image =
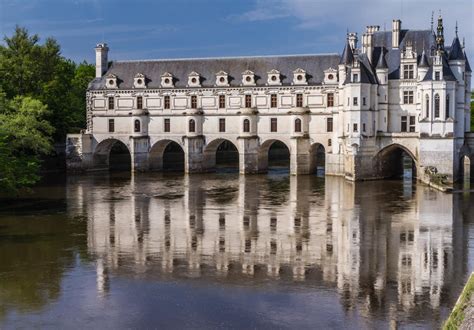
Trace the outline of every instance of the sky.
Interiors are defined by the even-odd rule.
[[[0,35],[11,36],[16,25],[25,27],[32,33],[38,34],[44,42],[45,37],[54,37],[61,45],[63,55],[76,61],[94,62],[94,48],[97,43],[106,41],[109,46],[109,59],[116,60],[263,55],[332,53],[341,53],[345,43],[346,31],[358,32],[360,38],[367,25],[380,25],[381,29],[391,30],[392,18],[402,19],[402,28],[419,29],[430,29],[431,16],[434,10],[435,22],[440,11],[444,19],[446,45],[451,45],[457,20],[460,38],[466,37],[466,49],[471,64],[474,68],[474,0],[168,0],[0,0]]]

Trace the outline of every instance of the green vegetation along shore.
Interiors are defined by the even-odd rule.
[[[54,38],[48,38],[41,45],[39,35],[30,35],[26,28],[17,27],[12,36],[4,38],[4,44],[0,46],[0,195],[15,196],[22,189],[33,185],[40,179],[39,172],[42,158],[51,153],[55,142],[63,142],[67,133],[76,132],[85,127],[85,95],[88,83],[95,77],[95,67],[85,62],[77,64],[61,55],[61,48]]]
[[[472,273],[463,290],[454,308],[449,317],[445,323],[443,327],[444,330],[451,330],[463,328],[468,329],[472,326],[474,326],[474,273]]]

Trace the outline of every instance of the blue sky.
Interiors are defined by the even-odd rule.
[[[366,25],[379,25],[390,30],[392,18],[402,18],[402,28],[430,29],[431,11],[441,11],[445,20],[446,43],[450,44],[454,35],[454,22],[458,21],[460,37],[466,36],[466,45],[471,64],[474,67],[474,17],[472,0],[258,0],[78,0],[0,0],[0,34],[10,36],[16,24],[26,27],[33,33],[38,33],[43,39],[48,36],[56,38],[61,43],[63,55],[76,61],[94,61],[94,45],[104,40],[110,47],[110,58],[115,60],[188,57],[212,57],[219,56],[318,53],[342,52],[346,30],[362,33]]]

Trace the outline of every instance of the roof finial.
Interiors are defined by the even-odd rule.
[[[431,31],[433,31],[434,21],[434,11],[432,11],[431,20]]]
[[[458,36],[458,22],[456,19],[455,30],[455,34],[457,38]]]
[[[462,46],[463,51],[465,48],[465,37],[463,37]]]

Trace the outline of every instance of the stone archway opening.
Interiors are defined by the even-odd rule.
[[[108,139],[99,143],[96,148],[94,153],[93,160],[94,168],[99,170],[120,171],[131,171],[131,155],[129,150],[127,146],[122,142],[118,140],[112,139]]]
[[[315,174],[322,177],[325,175],[325,163],[326,153],[324,145],[323,145],[319,143],[316,143],[311,146],[310,155],[310,174]]]
[[[205,167],[208,171],[229,172],[239,172],[239,153],[237,148],[234,143],[228,140],[224,139],[217,139],[208,144],[205,149],[204,154],[204,159]]]
[[[290,151],[287,145],[281,141],[277,140],[266,140],[260,147],[258,158],[259,158],[258,165],[259,163],[259,172],[282,173],[288,173],[290,170]]]
[[[184,152],[182,148],[177,142],[169,140],[163,140],[154,144],[149,153],[149,164],[150,170],[170,172],[184,172],[185,168],[185,157]]]
[[[416,180],[417,172],[416,159],[409,150],[400,145],[391,145],[381,150],[376,156],[377,162],[377,170],[380,176],[385,179],[398,179],[406,181],[411,181]]]

